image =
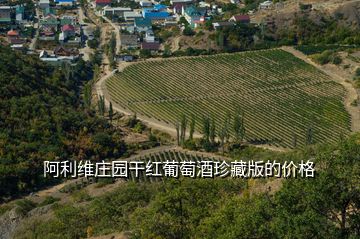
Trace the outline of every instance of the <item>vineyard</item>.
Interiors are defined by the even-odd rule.
[[[182,114],[189,116],[193,113],[196,117],[196,129],[201,133],[201,121],[204,116],[214,117],[218,128],[222,125],[228,112],[233,113],[238,106],[244,114],[246,133],[245,139],[252,143],[268,143],[285,147],[294,147],[294,140],[299,145],[304,145],[310,128],[314,142],[333,142],[338,140],[341,135],[349,134],[350,128],[350,118],[343,104],[345,90],[338,84],[334,82],[325,74],[289,53],[279,49],[271,50],[186,58],[148,61],[130,65],[122,72],[115,75],[106,81],[106,86],[112,101],[124,109],[173,126],[179,119]]]

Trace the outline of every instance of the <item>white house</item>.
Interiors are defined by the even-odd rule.
[[[270,9],[271,8],[273,4],[272,1],[267,0],[267,1],[260,3],[259,8],[260,9]]]
[[[151,30],[147,30],[145,34],[145,41],[148,42],[152,43],[155,42],[155,36],[153,31]]]
[[[141,7],[151,7],[152,6],[152,2],[147,0],[141,0],[143,1],[139,1],[141,2],[139,3]]]
[[[42,9],[49,8],[50,6],[50,1],[48,0],[40,0],[39,3],[39,7]]]
[[[131,12],[132,10],[131,8],[123,7],[115,7],[105,6],[101,12],[103,16],[107,16],[109,15],[114,16],[124,17],[124,12]]]
[[[133,21],[137,18],[142,18],[142,14],[137,12],[132,11],[130,12],[124,12],[123,14],[125,21]]]

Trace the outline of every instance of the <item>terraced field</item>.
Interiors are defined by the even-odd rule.
[[[189,115],[194,114],[197,118],[197,130],[201,129],[201,120],[204,115],[214,116],[218,125],[223,124],[227,111],[233,113],[238,105],[245,114],[246,140],[255,143],[264,142],[287,147],[293,147],[294,136],[297,138],[298,145],[303,145],[306,141],[306,132],[310,127],[313,131],[314,142],[332,142],[338,140],[340,135],[350,133],[350,118],[343,104],[345,92],[341,85],[334,82],[325,74],[289,53],[278,49],[271,50],[186,58],[148,61],[131,65],[111,78],[107,80],[106,85],[112,101],[122,108],[151,118],[172,125],[179,120],[181,114]]]

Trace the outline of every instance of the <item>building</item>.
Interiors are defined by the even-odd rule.
[[[142,14],[141,14],[137,12],[132,11],[130,12],[125,12],[123,13],[124,17],[124,20],[127,21],[135,21],[136,18],[141,18],[143,17]]]
[[[151,8],[143,8],[142,12],[143,18],[147,18],[151,20],[164,20],[170,17],[170,15],[167,11],[167,6],[160,4],[156,4],[158,5],[155,5]]]
[[[151,30],[147,30],[145,34],[145,41],[147,42],[151,42],[151,43],[155,42],[155,36],[153,31]]]
[[[44,17],[48,16],[49,15],[54,15],[52,16],[56,17],[55,14],[55,9],[54,9],[50,7],[43,9],[43,13]]]
[[[130,55],[119,55],[118,57],[117,55],[117,60],[120,61],[130,62],[134,61],[134,56]]]
[[[56,32],[58,29],[58,25],[59,23],[56,17],[52,15],[49,15],[39,21],[39,23],[40,29],[47,28],[51,28]]]
[[[107,6],[110,6],[111,4],[111,0],[95,0],[95,5],[98,9],[99,8]]]
[[[122,48],[127,49],[137,48],[138,46],[138,39],[137,35],[121,34],[120,37],[120,43]]]
[[[54,49],[54,54],[57,56],[78,56],[79,54],[79,50],[76,48],[66,48],[63,46],[59,46]]]
[[[25,43],[25,40],[21,38],[20,37],[18,32],[14,30],[11,30],[7,32],[8,43],[9,42],[11,44],[21,44]]]
[[[138,32],[145,32],[151,29],[152,29],[152,23],[150,19],[146,18],[136,18],[134,24],[135,30]]]
[[[64,34],[65,38],[73,36],[75,36],[75,27],[73,25],[65,24],[67,25],[62,26],[61,30]]]
[[[130,12],[133,10],[130,8],[118,7],[114,7],[114,8],[109,6],[105,6],[102,11],[101,14],[104,16],[117,16],[123,18],[124,16],[124,12]]]
[[[192,28],[196,28],[199,24],[203,24],[205,21],[206,12],[206,8],[200,8],[194,7],[193,5],[185,8],[183,6],[183,11],[182,11],[185,18]]]
[[[17,5],[16,7],[15,14],[16,12],[16,16],[15,19],[17,23],[19,23],[23,22],[24,18],[25,7],[21,5]]]
[[[0,24],[6,24],[11,23],[11,7],[9,6],[0,6]]]
[[[40,60],[55,65],[59,65],[63,63],[61,62],[68,62],[70,63],[79,58],[77,57],[79,56],[57,56],[54,54],[50,54],[46,51],[44,50],[40,52],[39,56]]]
[[[171,6],[171,7],[173,14],[177,14],[178,15],[182,14],[182,10],[184,6],[185,8],[186,4],[187,3],[175,3],[175,4]]]
[[[236,15],[232,16],[229,20],[229,22],[233,22],[245,24],[249,24],[250,22],[250,17],[247,15]]]
[[[212,23],[214,29],[217,30],[221,29],[225,27],[230,27],[235,25],[235,23],[233,22],[216,22]]]
[[[56,5],[59,6],[69,6],[71,7],[75,5],[75,1],[73,0],[55,0]]]
[[[142,8],[147,7],[151,7],[153,5],[151,1],[143,0],[141,1],[139,2],[141,3],[139,3],[141,7],[144,7]]]
[[[40,0],[39,3],[39,7],[42,9],[49,8],[50,6],[50,1],[48,0]]]
[[[268,1],[263,2],[259,4],[259,9],[270,9],[273,5],[272,1],[268,0]]]
[[[177,3],[184,3],[189,4],[193,3],[193,0],[170,0],[171,5],[173,5]]]
[[[60,26],[69,25],[74,25],[78,24],[77,22],[77,18],[75,16],[65,15],[61,17],[60,22]]]
[[[160,43],[156,42],[143,42],[141,45],[141,49],[148,50],[153,51],[151,52],[158,51],[160,48]]]

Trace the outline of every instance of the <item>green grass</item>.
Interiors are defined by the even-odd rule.
[[[305,144],[306,132],[310,126],[314,132],[313,138],[315,143],[337,141],[341,135],[349,133],[350,129],[350,118],[343,104],[345,92],[342,86],[332,81],[330,77],[303,61],[284,51],[278,49],[261,51],[186,58],[181,58],[143,62],[129,66],[122,72],[107,80],[106,84],[112,100],[122,107],[135,113],[149,117],[172,125],[179,120],[181,114],[190,115],[195,113],[197,120],[196,130],[201,131],[201,120],[204,115],[215,117],[217,128],[222,125],[228,111],[234,113],[236,107],[240,107],[245,114],[246,139],[251,142],[265,142],[286,147],[292,147],[295,134],[299,145]]]

